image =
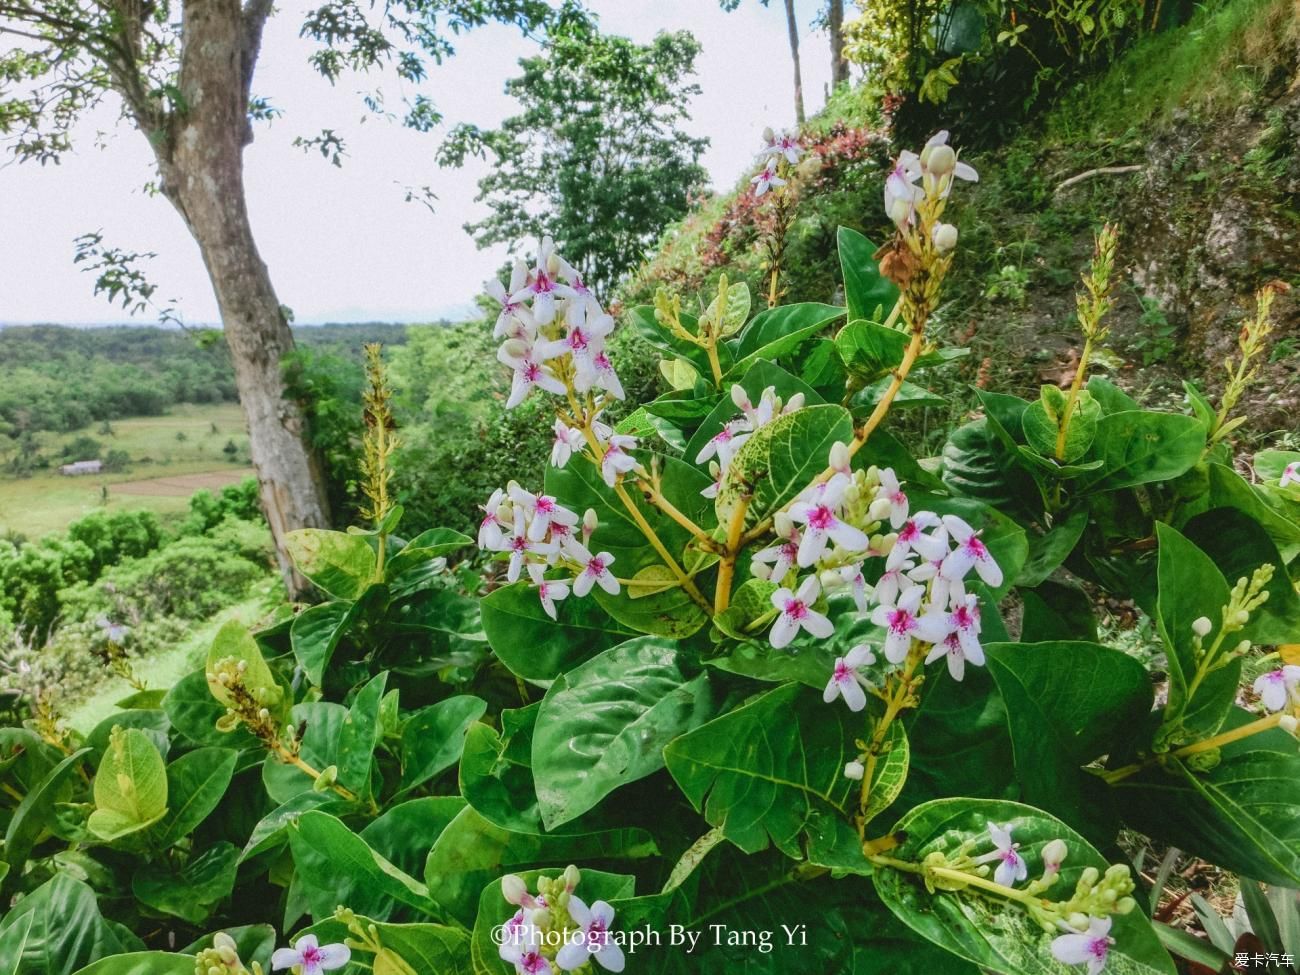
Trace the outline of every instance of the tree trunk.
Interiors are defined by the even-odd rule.
[[[797,22],[794,5],[794,0],[785,0],[785,7],[787,19],[789,41],[793,63],[794,91],[796,118],[797,124],[802,125],[805,121],[805,117],[799,54],[799,38]]]
[[[849,65],[844,53],[843,21],[844,17],[843,0],[829,0],[827,13],[830,38],[831,60],[831,83],[832,89],[841,84],[849,81]]]
[[[246,418],[263,509],[274,537],[280,568],[292,596],[304,592],[308,585],[293,570],[284,545],[284,534],[295,529],[327,525],[327,508],[318,461],[305,439],[305,422],[298,405],[286,397],[280,363],[293,346],[293,337],[251,232],[241,166],[243,149],[250,137],[246,112],[246,30],[238,0],[187,0],[183,12],[180,88],[184,103],[158,153],[164,193],[180,213],[199,246],[212,283],[235,369],[238,394]]]

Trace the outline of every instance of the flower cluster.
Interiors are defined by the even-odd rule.
[[[705,497],[716,497],[722,481],[734,457],[744,443],[759,429],[780,416],[794,412],[803,407],[805,398],[802,393],[797,393],[786,402],[777,396],[774,386],[765,387],[757,405],[753,403],[745,389],[738,384],[731,387],[731,398],[740,413],[725,423],[720,431],[706,442],[695,458],[695,464],[708,464],[714,482],[701,492]]]
[[[622,949],[610,933],[615,911],[607,902],[599,900],[589,906],[573,892],[581,880],[580,871],[572,864],[555,880],[542,877],[537,880],[538,894],[530,893],[523,879],[515,875],[506,875],[502,881],[502,892],[507,902],[519,909],[502,927],[498,939],[500,957],[514,966],[518,975],[550,975],[554,970],[571,971],[584,967],[590,959],[609,972],[623,972],[625,959]]]
[[[979,180],[974,168],[958,159],[955,151],[947,144],[948,131],[939,132],[928,141],[920,154],[907,150],[901,152],[884,186],[884,206],[886,213],[901,232],[916,222],[917,206],[930,195],[945,200],[950,193],[955,179],[974,182]],[[957,231],[951,224],[938,223],[931,230],[937,250],[949,251],[956,245]]]
[[[797,134],[787,131],[775,132],[769,128],[764,131],[764,146],[759,155],[759,160],[762,165],[760,172],[751,180],[755,197],[761,197],[771,189],[786,185],[787,181],[779,175],[780,165],[783,161],[792,166],[798,163],[804,151]]]
[[[513,370],[512,388],[506,408],[518,406],[534,388],[560,396],[598,392],[621,401],[625,393],[606,351],[606,341],[615,325],[575,268],[556,253],[551,238],[542,239],[536,262],[531,268],[521,261],[515,262],[509,287],[494,279],[486,285],[487,294],[501,305],[493,336],[504,340],[498,351],[498,359]]]
[[[484,515],[479,527],[478,542],[480,549],[508,555],[507,581],[517,582],[526,571],[537,591],[543,608],[552,619],[558,617],[555,604],[571,594],[584,598],[596,584],[611,595],[620,591],[620,584],[609,568],[615,558],[608,552],[593,553],[588,546],[598,525],[596,512],[589,508],[582,518],[549,495],[529,493],[514,480],[504,490],[496,489],[482,508]],[[571,582],[546,578],[546,572],[554,567],[563,570]]]
[[[962,680],[966,663],[983,665],[978,599],[966,591],[964,581],[972,570],[990,587],[1002,584],[1002,572],[976,530],[960,517],[913,510],[893,469],[851,470],[848,446],[838,442],[830,450],[830,476],[803,491],[789,509],[775,517],[776,543],[754,554],[751,574],[779,585],[770,599],[778,614],[769,635],[773,648],[785,648],[802,629],[817,638],[829,638],[833,628],[828,618],[814,608],[823,591],[848,590],[860,611],[886,630],[882,650],[890,665],[901,665],[917,650],[928,647],[926,664],[945,657],[953,679]],[[863,667],[876,661],[869,648],[861,645],[837,660],[824,694],[828,702],[841,696],[855,712],[865,706]],[[883,570],[874,586],[867,584],[863,565],[871,558],[884,558]]]

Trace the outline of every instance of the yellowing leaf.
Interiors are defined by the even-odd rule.
[[[112,731],[109,743],[94,780],[93,793],[96,808],[89,817],[88,824],[90,831],[103,840],[112,841],[144,829],[161,819],[167,812],[167,784],[165,762],[146,733],[139,729],[116,726]]]

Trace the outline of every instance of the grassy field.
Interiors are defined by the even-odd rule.
[[[248,445],[243,416],[237,404],[175,406],[166,416],[130,418],[111,422],[111,433],[102,432],[98,424],[70,433],[40,435],[41,454],[58,459],[63,446],[84,435],[100,442],[102,451],[125,450],[132,463],[121,473],[68,477],[58,474],[57,463],[80,458],[52,461],[54,467],[28,478],[0,477],[0,530],[17,531],[32,539],[63,526],[100,507],[112,511],[145,508],[163,515],[185,512],[190,494],[201,487],[218,488],[248,476]],[[232,440],[238,449],[233,463],[222,449]]]

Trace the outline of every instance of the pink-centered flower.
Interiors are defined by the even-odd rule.
[[[279,948],[272,954],[271,965],[273,971],[294,968],[299,975],[320,975],[324,972],[340,968],[349,962],[351,955],[350,949],[343,943],[320,945],[316,936],[311,934],[303,934],[292,948]]]
[[[942,642],[935,644],[924,663],[928,664],[946,656],[949,673],[953,679],[959,681],[963,680],[966,661],[976,666],[983,666],[985,662],[984,651],[979,641],[980,619],[978,600],[974,595],[969,595],[946,615],[945,619],[950,631]]]
[[[1051,942],[1051,953],[1055,959],[1065,964],[1076,965],[1087,965],[1087,975],[1099,975],[1105,965],[1114,939],[1109,935],[1112,925],[1111,917],[1091,917],[1087,933],[1069,933],[1058,936]]]
[[[777,544],[761,550],[752,557],[751,574],[765,578],[780,584],[791,569],[797,564],[799,545],[799,535],[795,531],[791,537],[782,540]]]
[[[510,523],[503,520],[501,514],[501,508],[505,498],[505,492],[498,487],[492,494],[485,505],[481,506],[484,516],[480,523],[477,541],[480,549],[491,550],[499,550],[504,540],[504,531],[511,527]]]
[[[589,558],[573,583],[573,594],[584,598],[591,590],[594,585],[599,585],[603,590],[612,595],[619,592],[620,584],[616,577],[609,571],[609,567],[614,561],[614,557],[609,552],[601,552]]]
[[[1279,486],[1284,488],[1293,485],[1300,485],[1300,460],[1289,464],[1285,467],[1279,481]]]
[[[777,174],[775,162],[769,161],[759,173],[750,180],[754,188],[755,197],[761,197],[773,188],[786,185],[786,181]]]
[[[944,558],[948,551],[947,533],[941,527],[942,523],[936,514],[923,510],[912,515],[899,526],[895,542],[886,561],[886,569],[896,568],[913,552],[925,561],[937,561]],[[938,529],[928,533],[929,529]]]
[[[548,561],[558,552],[558,546],[555,542],[535,540],[529,537],[525,513],[522,508],[516,507],[514,513],[514,522],[511,533],[503,539],[502,549],[510,554],[506,580],[512,583],[517,582],[530,555],[536,556]]]
[[[728,466],[734,453],[748,438],[749,424],[741,418],[726,423],[719,432],[709,439],[697,454],[695,460],[695,464],[703,464],[716,456],[722,467]]]
[[[559,261],[554,260],[554,244],[550,237],[544,237],[539,248],[537,264],[528,274],[525,284],[508,296],[511,302],[531,302],[531,312],[538,325],[547,325],[555,319],[557,299],[573,298],[575,294],[572,288],[558,280]]]
[[[563,582],[545,579],[545,567],[538,564],[529,564],[528,570],[544,610],[551,619],[557,619],[556,601],[561,601],[569,595],[569,585]]]
[[[925,593],[924,586],[914,586],[902,593],[895,606],[878,605],[872,616],[872,622],[887,629],[883,648],[886,659],[895,664],[903,662],[906,658],[913,640],[934,644],[942,641],[949,631],[944,615],[931,609],[921,611],[921,603]]]
[[[508,488],[511,500],[517,507],[522,508],[528,521],[528,538],[532,541],[543,541],[554,524],[563,525],[570,529],[579,523],[578,515],[559,504],[555,498],[544,494],[532,494],[513,481]]]
[[[833,625],[826,616],[811,609],[822,591],[816,575],[806,578],[796,593],[783,587],[771,595],[771,604],[781,612],[770,631],[770,642],[773,647],[779,649],[787,647],[801,629],[818,638],[828,638],[834,631]]]
[[[522,261],[516,260],[513,266],[509,286],[503,285],[501,281],[494,278],[486,283],[485,288],[487,295],[499,303],[501,308],[494,326],[493,334],[495,338],[516,337],[531,332],[535,335],[536,323],[530,311],[522,301],[513,301],[510,296],[519,291],[525,286],[527,279],[527,268]]]
[[[836,659],[830,679],[825,688],[823,698],[826,703],[831,703],[838,697],[842,697],[851,711],[858,712],[864,709],[867,703],[865,689],[867,682],[860,672],[861,667],[875,663],[875,655],[867,645],[857,645],[844,656]]]
[[[550,461],[552,465],[558,468],[563,468],[567,463],[575,450],[580,450],[583,443],[583,435],[581,429],[570,427],[562,420],[557,418],[554,423],[554,438]]]
[[[526,348],[520,355],[512,343],[525,344],[518,340],[510,340],[502,346],[498,353],[498,358],[513,370],[511,391],[506,404],[507,409],[512,409],[520,404],[535,387],[556,395],[564,395],[567,389],[550,368],[535,360],[532,350]]]
[[[1003,573],[977,532],[958,515],[944,515],[943,524],[956,543],[956,548],[943,559],[940,575],[951,581],[963,579],[972,567],[983,582],[994,589],[1003,583]]]
[[[764,147],[761,156],[772,159],[783,157],[791,165],[797,164],[804,151],[797,134],[787,131],[782,131],[772,134],[772,138]]]
[[[790,507],[790,518],[803,526],[798,554],[798,564],[802,567],[810,566],[819,561],[831,540],[851,552],[865,551],[870,545],[869,538],[860,530],[842,521],[838,514],[848,482],[847,476],[836,474],[828,481],[805,493],[804,498]]]
[[[610,436],[606,444],[606,450],[601,463],[602,478],[608,486],[613,487],[619,475],[630,472],[638,466],[636,460],[627,451],[637,446],[636,437],[615,434]]]
[[[578,931],[569,934],[566,938],[567,942],[556,955],[556,962],[559,968],[566,971],[577,969],[591,959],[608,971],[616,973],[624,971],[625,958],[621,948],[608,934],[615,915],[613,907],[603,900],[597,901],[589,907],[578,897],[570,895],[567,908],[570,916],[578,926]]]
[[[1013,842],[1010,823],[1001,826],[989,821],[988,830],[996,849],[994,853],[979,859],[984,860],[989,858],[996,859],[999,864],[994,873],[994,881],[1002,886],[1011,887],[1027,878],[1027,865],[1018,852],[1018,844]]]
[[[542,936],[541,931],[527,919],[524,911],[520,911],[507,923],[506,931],[498,950],[499,958],[514,965],[517,975],[550,975],[552,968],[549,961],[540,952]]]
[[[1260,697],[1263,704],[1270,712],[1277,712],[1286,708],[1300,685],[1300,665],[1285,665],[1284,666],[1261,675],[1254,682],[1253,689]]]
[[[889,514],[891,527],[897,530],[906,522],[909,512],[909,503],[907,495],[902,491],[900,483],[892,468],[887,468],[880,471],[880,485],[877,496],[883,498],[889,502]]]

